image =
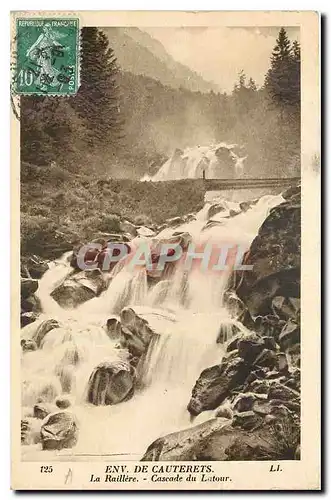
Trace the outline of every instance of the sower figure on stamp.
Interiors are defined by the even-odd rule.
[[[47,90],[48,86],[54,87],[59,85],[58,75],[61,74],[59,70],[55,68],[54,64],[56,56],[62,56],[65,49],[56,39],[55,36],[62,37],[63,35],[55,32],[51,29],[50,24],[46,24],[43,28],[43,32],[32,46],[27,51],[26,55],[32,62],[40,67],[40,72],[37,78],[36,84],[40,86],[41,90]]]

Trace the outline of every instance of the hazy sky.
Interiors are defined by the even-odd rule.
[[[269,61],[280,27],[247,27],[238,27],[232,28],[220,27],[160,28],[156,28],[143,28],[149,34],[160,41],[173,58],[201,74],[206,80],[213,81],[219,85],[222,90],[231,91],[241,69],[245,71],[248,77],[252,76],[259,86],[263,83],[264,76],[269,66]],[[289,36],[292,40],[299,39],[299,28],[286,28]]]

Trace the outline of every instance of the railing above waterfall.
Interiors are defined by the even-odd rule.
[[[209,179],[205,177],[205,173],[203,171],[203,181],[206,187],[206,190],[230,190],[260,188],[285,188],[293,186],[297,186],[300,182],[301,178],[299,177],[269,178],[252,178],[230,179]]]

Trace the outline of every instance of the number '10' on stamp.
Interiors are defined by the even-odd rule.
[[[77,92],[79,85],[79,20],[66,18],[25,18],[16,20],[16,51],[17,57],[14,75],[14,89],[17,94],[34,95],[72,95]]]

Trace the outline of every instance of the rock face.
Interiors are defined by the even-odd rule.
[[[43,450],[60,450],[64,448],[72,448],[77,443],[78,435],[78,424],[76,418],[72,413],[65,411],[59,411],[49,415],[44,421],[41,427],[41,431],[40,431],[42,446]]]
[[[297,450],[298,434],[288,422],[281,422],[277,428],[271,424],[262,426],[253,432],[232,425],[222,418],[215,418],[197,426],[159,438],[150,445],[143,456],[142,461],[224,461],[263,460],[300,459]],[[286,438],[290,440],[285,443],[284,426],[289,426]]]
[[[272,345],[273,339],[266,337],[262,337],[256,334],[240,334],[228,342],[228,349],[231,349],[222,360],[221,364],[208,368],[201,373],[193,388],[191,398],[188,406],[188,410],[194,417],[204,411],[215,409],[229,397],[233,396],[248,386],[250,382],[256,379],[265,379],[267,371],[272,369],[277,365],[278,359],[274,351],[280,348],[276,345]]]
[[[162,335],[166,325],[171,326],[175,321],[175,316],[162,310],[146,307],[138,307],[127,307],[122,310],[121,315],[122,332],[121,339],[121,344],[123,348],[127,348],[132,356],[139,357],[146,352],[153,335]]]
[[[188,411],[194,416],[199,415],[202,411],[216,409],[226,398],[232,389],[242,385],[246,378],[250,369],[249,365],[245,364],[244,360],[237,358],[233,360],[224,360],[221,365],[217,365],[207,369],[202,372],[192,391],[192,396],[188,406]]]
[[[130,365],[129,363],[122,361],[115,361],[113,362],[104,362],[98,365],[91,374],[88,385],[87,396],[87,401],[95,405],[113,405],[119,403],[132,397],[134,391],[135,377],[134,369]]]
[[[68,278],[51,293],[51,295],[58,303],[62,308],[73,308],[97,296],[106,289],[106,283],[104,277],[99,269],[92,270],[83,271]]]
[[[243,271],[236,292],[246,305],[251,316],[272,314],[272,300],[277,296],[286,298],[290,297],[296,299],[300,297],[300,257],[301,245],[300,224],[301,220],[300,205],[300,188],[297,188],[285,202],[273,208],[260,229],[258,235],[254,240],[246,257],[244,264],[253,265],[252,271]]]

